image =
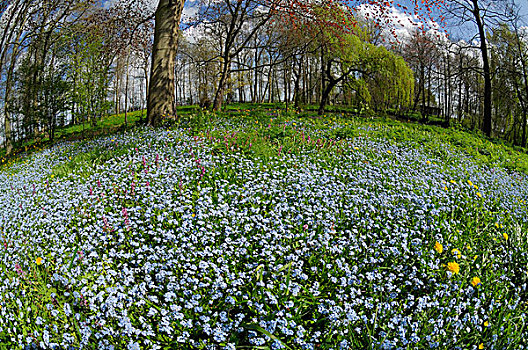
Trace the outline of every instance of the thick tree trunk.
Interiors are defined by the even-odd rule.
[[[152,53],[151,75],[148,94],[147,111],[148,124],[152,126],[157,126],[163,116],[176,117],[175,98],[175,78],[174,74],[178,27],[185,1],[183,0],[160,0],[155,15],[155,22],[154,41]]]

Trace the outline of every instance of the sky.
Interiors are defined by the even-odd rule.
[[[446,29],[440,29],[441,34],[447,33],[452,40],[456,41],[463,40],[467,42],[473,41],[478,33],[475,25],[470,21],[462,26],[459,22],[461,21],[455,19],[455,20],[446,22]],[[400,38],[407,36],[419,21],[414,14],[407,12],[408,13],[403,12],[400,7],[394,7],[391,16],[393,19],[392,21],[395,25],[397,36]],[[514,0],[514,3],[520,7],[520,14],[522,17],[521,25],[528,27],[528,0]],[[394,4],[399,4],[410,9],[414,9],[413,0],[394,0]],[[369,12],[369,5],[363,5],[362,13]],[[429,29],[433,28],[438,25],[429,22]],[[437,12],[434,18],[438,18],[439,15],[445,15],[445,13]]]
[[[400,20],[403,25],[396,29],[401,34],[405,35],[409,28],[412,27],[411,21],[417,22],[416,18],[396,9],[392,12],[396,21]],[[470,40],[473,35],[474,30],[469,27],[466,28],[462,27],[448,28],[447,31],[453,38],[459,39]],[[182,23],[190,19],[196,12],[196,5],[199,0],[186,0],[184,11],[182,17]],[[515,4],[519,6],[521,10],[521,14],[524,18],[525,25],[528,26],[528,0],[513,0]],[[413,9],[413,0],[394,0],[395,5],[398,3],[409,8]],[[148,7],[154,9],[159,1],[159,0],[144,0]],[[103,0],[107,4],[128,0]],[[361,0],[351,0],[351,3],[356,3],[361,2]]]

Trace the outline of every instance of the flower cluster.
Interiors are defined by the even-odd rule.
[[[5,243],[0,253],[0,341],[15,347],[131,349],[268,347],[272,349],[425,348],[467,348],[511,348],[513,343],[528,336],[525,325],[527,244],[521,233],[528,227],[527,206],[518,199],[528,197],[528,178],[524,175],[478,166],[466,154],[447,148],[449,162],[410,144],[370,138],[371,127],[357,128],[358,136],[338,142],[334,137],[344,126],[336,123],[317,129],[295,122],[280,127],[298,135],[296,148],[278,147],[272,157],[257,157],[250,142],[263,123],[217,125],[199,137],[183,129],[168,131],[144,129],[87,142],[64,143],[31,155],[0,172],[0,240]],[[108,161],[89,161],[67,173],[62,171],[72,158],[111,151]]]

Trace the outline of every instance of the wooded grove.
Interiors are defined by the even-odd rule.
[[[154,126],[166,118],[177,118],[176,106],[191,105],[218,110],[232,103],[271,103],[286,109],[314,109],[323,117],[327,108],[374,116],[383,115],[445,125],[458,124],[526,147],[527,107],[528,102],[527,29],[513,1],[469,0],[416,2],[332,1],[321,4],[292,0],[194,1],[179,21],[186,2],[163,0],[154,3],[146,1],[46,0],[38,3],[24,0],[7,0],[0,4],[0,119],[2,143],[8,154],[16,145],[33,138],[54,138],[56,129],[69,125],[93,123],[107,115],[146,109],[144,122]],[[454,27],[460,30],[450,35]]]

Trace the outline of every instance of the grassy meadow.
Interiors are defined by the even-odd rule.
[[[1,160],[0,185],[0,349],[432,349],[521,349],[527,344],[528,278],[528,155],[509,146],[461,130],[338,114],[318,118],[309,113],[286,113],[280,110],[239,106],[215,115],[205,112],[183,114],[178,125],[168,121],[163,128],[131,127],[109,134],[93,134],[89,140],[68,140],[67,136],[80,130],[62,130],[63,141],[44,147],[31,143],[15,158]],[[124,122],[119,115],[101,129],[116,127]]]

